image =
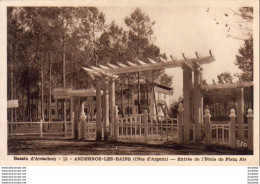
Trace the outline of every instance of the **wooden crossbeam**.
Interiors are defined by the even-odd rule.
[[[97,67],[91,66],[92,69],[98,72],[101,71],[102,71],[102,69]]]
[[[137,66],[137,65],[129,61],[126,62],[131,66]]]
[[[94,70],[87,68],[83,67],[82,66],[83,70],[87,71],[90,75],[101,77],[103,76],[98,72],[97,72]]]
[[[161,63],[145,63],[141,61],[142,64],[134,66],[123,67],[119,67],[115,66],[117,68],[113,68],[114,65],[111,66],[111,69],[109,69],[103,70],[106,72],[112,74],[118,74],[125,73],[138,72],[152,70],[158,70],[168,68],[172,68],[181,67],[185,65],[185,63],[189,65],[191,66],[189,67],[193,67],[194,63],[199,63],[200,65],[205,64],[211,63],[211,62],[215,61],[214,57],[212,56],[206,56],[208,57],[204,57],[188,59],[172,61],[169,61]],[[112,64],[108,64],[109,66]]]
[[[107,69],[112,69],[108,67],[100,64],[99,67],[106,70]]]
[[[235,83],[219,84],[215,84],[205,85],[201,85],[201,89],[203,90],[207,90],[222,89],[240,88],[248,87],[253,86],[253,81],[249,82],[241,82]]]
[[[114,69],[119,68],[119,67],[109,63],[107,63],[108,66]]]
[[[169,62],[161,57],[159,57],[162,62]]]
[[[127,65],[117,62],[118,65],[122,67],[129,67]]]
[[[105,76],[111,78],[116,79],[119,77],[116,75],[111,74],[102,69],[92,66],[90,66],[94,69],[91,69],[83,67],[83,69],[89,73],[92,78],[93,75],[96,76],[100,77]]]
[[[137,58],[137,62],[141,65],[145,65],[148,64],[144,62],[138,59]]]
[[[147,58],[152,64],[157,63],[157,62],[149,58]]]

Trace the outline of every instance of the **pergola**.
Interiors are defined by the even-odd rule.
[[[102,65],[96,66],[92,66],[89,68],[83,67],[84,70],[89,73],[92,78],[96,80],[97,115],[96,125],[97,129],[97,140],[101,140],[102,131],[101,120],[102,115],[101,108],[101,80],[103,80],[104,85],[104,115],[105,115],[103,123],[105,128],[104,131],[106,136],[106,131],[109,124],[109,108],[110,112],[111,121],[115,126],[115,80],[119,74],[125,73],[138,72],[153,70],[158,70],[162,69],[171,68],[181,67],[183,70],[183,92],[184,122],[184,143],[190,143],[190,125],[193,120],[194,115],[195,133],[195,141],[200,143],[201,135],[201,130],[200,126],[203,121],[203,98],[202,91],[200,86],[202,81],[202,77],[201,73],[202,69],[201,66],[204,64],[208,64],[215,61],[210,50],[209,56],[201,57],[195,51],[196,57],[194,58],[186,58],[183,53],[183,59],[179,60],[174,60],[168,61],[160,57],[160,62],[155,61],[149,58],[146,59],[150,62],[145,62],[139,59],[135,59],[135,63],[126,60],[125,64],[117,62],[117,65],[109,64],[108,62],[107,66]],[[194,72],[194,86],[192,80],[192,72]],[[109,96],[108,93],[108,81],[109,83]],[[116,128],[113,129],[116,131]],[[116,140],[116,137],[113,138]]]

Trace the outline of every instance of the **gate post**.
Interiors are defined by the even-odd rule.
[[[114,114],[115,112],[114,117],[114,123],[113,121],[114,127],[114,141],[117,141],[118,139],[118,122],[119,124],[118,119],[118,109],[116,105],[114,107]]]
[[[80,121],[78,125],[79,134],[78,138],[81,139],[85,140],[85,122],[86,116],[84,110],[84,100],[81,105],[81,108]]]
[[[210,120],[211,114],[210,116],[210,111],[211,110],[207,109],[206,108],[204,117],[205,119],[204,129],[205,131],[205,143],[206,145],[210,145],[211,143],[211,138],[212,134],[211,136]]]
[[[108,86],[108,79],[107,76],[104,80],[103,85],[104,89],[103,87],[104,104],[104,111],[103,126],[104,136],[104,140],[107,141],[109,136],[108,134],[109,120],[109,101]]]
[[[229,142],[231,147],[234,148],[236,147],[236,143],[235,130],[235,121],[236,117],[235,110],[233,109],[230,110],[230,116],[229,114],[230,119],[230,123],[229,134]]]
[[[253,113],[252,109],[248,109],[248,113],[246,117],[247,117],[248,121],[248,149],[252,151],[253,151]]]
[[[40,123],[40,138],[43,138],[43,122],[41,118]],[[11,125],[12,125],[12,124],[11,123]]]
[[[245,116],[244,109],[244,89],[242,88],[238,88],[237,91],[237,118],[238,134],[238,138],[239,140],[244,142],[244,114]]]
[[[115,131],[116,133],[115,126],[115,116],[114,118],[115,114],[115,106],[114,108],[115,104],[115,81],[114,79],[110,79],[109,86],[109,101],[110,117],[110,124],[111,122],[110,130],[111,128],[110,133],[113,138],[113,140],[117,140],[115,138]]]
[[[194,116],[195,134],[195,142],[196,144],[200,144],[201,142],[201,122],[202,124],[201,117],[201,111],[203,111],[201,105],[201,91],[200,87],[201,77],[201,70],[199,65],[196,65],[194,68],[194,101],[193,106]]]
[[[181,144],[183,143],[183,126],[182,128],[183,124],[183,112],[184,110],[183,105],[181,102],[179,105],[178,112],[177,127],[177,133],[178,139],[178,143]]]
[[[183,96],[184,114],[184,119],[183,123],[184,129],[184,144],[190,144],[190,125],[192,121],[191,117],[192,111],[192,90],[192,69],[187,66],[183,66]]]
[[[144,113],[144,141],[147,142],[148,140],[148,112],[145,108]]]
[[[72,126],[71,124],[72,128],[72,137],[74,140],[75,136],[75,116],[74,118],[75,114],[73,111],[71,114],[71,122]]]
[[[102,121],[101,123],[102,116],[102,112],[101,95],[101,83],[100,78],[96,78],[96,105],[97,109],[96,124],[96,139],[97,141],[101,141],[102,139]]]

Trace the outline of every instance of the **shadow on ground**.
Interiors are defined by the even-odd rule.
[[[207,147],[203,145],[180,145],[172,143],[149,143],[145,144],[139,143],[115,142],[78,141],[70,140],[8,140],[8,155],[249,155],[253,154],[250,151],[241,149],[233,149],[228,147],[216,145]]]

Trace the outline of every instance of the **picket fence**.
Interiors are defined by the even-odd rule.
[[[110,123],[108,127],[106,127],[108,131],[109,139],[128,142],[166,142],[183,143],[184,124],[183,121],[183,109],[180,105],[178,118],[170,118],[162,116],[148,114],[147,111],[140,115],[122,118],[118,118],[118,114],[115,115],[115,123]],[[204,118],[204,124],[201,125],[201,143],[208,145],[216,144],[230,146],[236,148],[238,141],[243,142],[250,150],[253,146],[253,115],[252,110],[248,109],[247,120],[247,124],[243,124],[244,136],[243,140],[238,140],[238,128],[236,122],[235,110],[232,109],[230,115],[230,121],[226,122],[215,122],[210,120],[210,111],[206,108]],[[18,137],[16,136],[47,138],[57,138],[70,139],[74,138],[74,121],[61,121],[59,122],[8,122],[8,133],[9,137]],[[83,118],[78,124],[77,130],[79,139],[88,140],[96,140],[96,122],[87,118]],[[195,125],[190,123],[190,143],[195,143]],[[104,137],[104,131],[102,133],[102,137]],[[104,130],[104,124],[101,129]]]

